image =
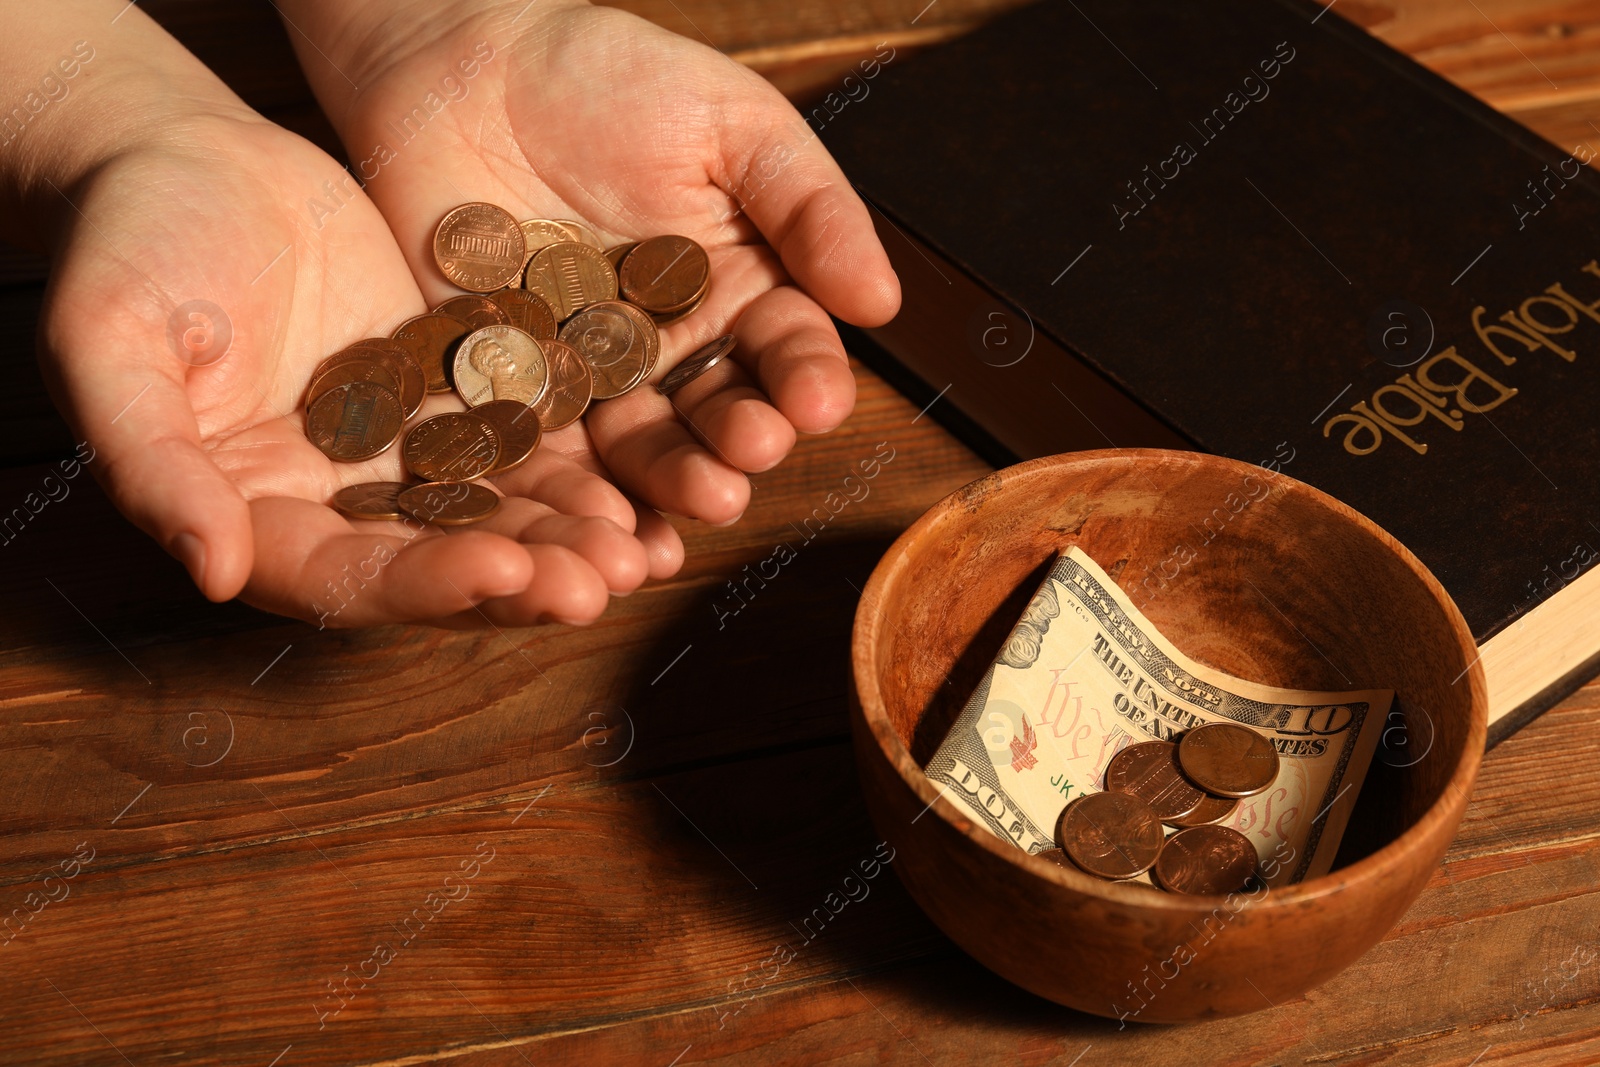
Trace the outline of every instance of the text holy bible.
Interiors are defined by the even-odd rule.
[[[1282,470],[1351,504],[1408,545],[1452,593],[1479,642],[1490,694],[1491,740],[1502,739],[1600,669],[1600,329],[1600,189],[1589,144],[1554,147],[1320,6],[1298,0],[1048,0],[1006,15],[952,44],[885,63],[838,108],[825,101],[808,118],[867,200],[906,291],[901,315],[870,338],[899,364],[899,381],[997,461],[1089,448],[1146,446],[1202,449]],[[1246,486],[1193,523],[1194,536],[1142,578],[1168,582],[1255,497]]]

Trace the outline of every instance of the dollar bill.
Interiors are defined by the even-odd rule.
[[[1257,730],[1272,742],[1280,757],[1280,771],[1270,790],[1245,800],[1224,824],[1242,832],[1258,850],[1268,884],[1283,885],[1329,870],[1389,713],[1392,690],[1333,692],[1281,689],[1237,678],[1188,658],[1163,637],[1091,558],[1075,545],[1056,562],[925,771],[946,796],[979,824],[1034,854],[1053,847],[1056,822],[1068,801],[1102,789],[1108,762],[1122,747],[1149,740],[1177,740],[1187,730],[1210,722],[1232,722]]]

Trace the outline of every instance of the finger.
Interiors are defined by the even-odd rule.
[[[562,546],[577,554],[591,565],[613,595],[625,595],[635,590],[648,575],[649,561],[644,546],[628,532],[606,518],[562,514],[541,503],[512,496],[503,500],[499,512],[474,528],[503,535],[526,545],[549,544]],[[630,523],[634,517],[629,506]]]
[[[755,297],[735,327],[735,361],[721,363],[676,391],[670,399],[682,418],[711,444],[718,455],[746,472],[760,472],[777,465],[793,448],[796,430],[818,434],[836,428],[854,407],[855,383],[843,347],[825,312],[813,301],[791,286],[782,286]],[[754,368],[766,392],[753,388],[743,367]]]
[[[592,408],[586,420],[600,459],[625,490],[659,510],[720,525],[735,522],[749,504],[750,486],[743,473],[730,462],[711,454],[678,420],[671,402],[654,389],[640,389]]]
[[[716,454],[740,470],[753,473],[767,470],[779,463],[793,447],[796,438],[794,426],[753,385],[743,368],[732,362],[724,362],[682,388],[668,398],[682,420],[702,439],[711,444]]]
[[[794,444],[795,430],[787,418],[773,407],[738,363],[725,361],[673,395],[668,407],[719,460],[741,471],[755,472],[770,469],[786,456]],[[717,281],[706,303],[691,319],[667,328],[661,336],[663,355],[649,381],[659,383],[684,357],[705,341],[725,332],[749,306],[757,305],[775,285],[784,285],[788,280],[772,251],[762,248],[718,248],[711,253]],[[630,395],[606,403],[635,416],[650,410],[660,410],[660,404],[641,404]],[[612,457],[602,424],[591,414],[590,431],[601,434],[594,442],[610,464]],[[790,285],[789,291],[802,300],[806,299]],[[853,403],[853,384],[845,402]],[[654,505],[661,502],[656,497],[647,497]],[[675,505],[666,509],[682,513]]]
[[[855,383],[842,344],[826,311],[792,284],[769,249],[761,248],[720,249],[713,256],[718,281],[705,307],[690,319],[663,330],[663,347],[685,355],[712,337],[731,330],[740,342],[733,354],[738,363],[759,377],[761,392],[730,363],[723,363],[679,390],[671,397],[681,416],[708,437],[719,457],[748,472],[770,469],[792,449],[795,431],[819,433],[834,429],[854,409]],[[653,372],[652,381],[659,382],[680,360],[669,355]]]
[[[778,252],[792,277],[828,311],[855,325],[878,326],[892,318],[900,305],[899,283],[875,231],[869,211],[831,156],[789,103],[758,75],[740,79],[729,104],[747,110],[749,93],[761,94],[764,115],[730,125],[724,148],[725,179],[754,223]]]
[[[509,498],[527,498],[565,515],[590,516],[609,520],[626,533],[632,533],[636,520],[634,508],[624,495],[601,474],[541,443],[530,458],[518,467],[489,479]]]
[[[543,433],[541,437],[541,448],[549,450],[578,464],[584,468],[604,478],[606,473],[594,457],[593,443],[587,431],[585,422],[582,418],[563,427]]]
[[[416,524],[363,524],[361,531],[327,507],[294,497],[270,497],[253,500],[249,506],[261,552],[242,598],[256,607],[329,626],[347,627],[436,618],[453,614],[487,599],[520,593],[528,587],[534,571],[525,549],[512,540],[486,531],[465,530],[445,536]]]
[[[202,449],[191,404],[180,381],[133,368],[110,367],[90,381],[74,380],[69,389],[72,418],[84,434],[87,447],[79,450],[81,458],[93,457],[89,464],[117,508],[184,564],[198,588],[212,601],[225,601],[239,594],[251,574],[254,546],[249,508],[241,493]]]
[[[794,429],[804,433],[826,433],[838,427],[853,410],[857,387],[842,343],[829,317],[818,304],[792,286],[780,286],[755,299],[739,319],[733,332],[738,342],[734,357],[754,371],[763,392]],[[699,383],[692,383],[679,392],[687,392]]]
[[[610,599],[604,578],[581,554],[561,544],[527,544],[523,549],[532,566],[533,576],[526,588],[514,594],[485,601],[479,606],[485,617],[498,626],[525,626],[548,621],[579,625],[591,623],[603,613]]]
[[[632,520],[618,524],[625,530],[630,530],[643,546],[649,561],[648,577],[661,579],[672,576],[681,568],[684,558],[683,544],[675,528],[648,504],[636,498],[625,498],[632,512]],[[572,464],[611,488],[613,477],[596,456],[593,442],[582,419],[545,437],[536,459],[547,446],[561,459]],[[601,512],[579,512],[569,503],[566,507],[556,493],[530,492],[530,496],[568,513],[596,514]],[[608,510],[601,517],[613,517]]]
[[[666,518],[641,502],[636,505],[637,521],[634,534],[645,549],[648,562],[648,577],[656,579],[664,579],[674,576],[681,568],[685,558],[684,545],[678,532]]]

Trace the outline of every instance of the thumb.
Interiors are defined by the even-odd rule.
[[[78,455],[108,492],[117,509],[183,563],[202,593],[215,602],[236,597],[248,580],[253,560],[253,537],[247,501],[202,448],[193,410],[182,383],[159,373],[129,368],[120,372],[109,370],[89,388],[74,388],[70,373],[66,374],[73,415],[83,439]]]
[[[745,121],[732,123],[724,134],[722,166],[736,203],[777,252],[791,277],[829,313],[858,326],[879,326],[897,313],[901,297],[898,279],[879,240],[868,209],[822,143],[789,102],[757,75],[747,71],[745,105],[756,114]]]

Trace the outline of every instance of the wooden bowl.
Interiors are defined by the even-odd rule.
[[[1463,814],[1485,744],[1486,699],[1474,640],[1448,594],[1412,554],[1370,520],[1314,488],[1255,466],[1203,454],[1149,450],[1105,450],[1043,458],[996,472],[946,497],[900,537],[875,569],[858,608],[853,635],[853,736],[868,807],[880,834],[896,849],[892,865],[918,904],[953,940],[985,966],[1034,993],[1085,1012],[1147,1022],[1173,1022],[1244,1013],[1279,1004],[1330,978],[1382,938],[1416,897],[1443,855]],[[1397,700],[1331,874],[1277,889],[1231,914],[1221,897],[1188,897],[1100,880],[1031,856],[973,823],[941,796],[922,771],[1057,554],[1076,542],[1132,593],[1150,620],[1185,653],[1233,674],[1272,685],[1316,689],[1393,688]]]

